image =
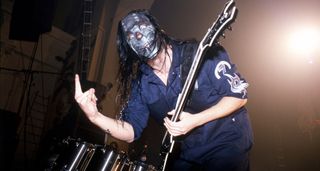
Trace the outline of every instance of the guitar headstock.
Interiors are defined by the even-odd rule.
[[[227,29],[231,30],[231,24],[235,21],[237,14],[238,10],[235,5],[235,1],[233,0],[231,0],[226,3],[224,8],[222,12],[220,14],[217,19],[210,28],[209,28],[207,33],[203,39],[200,43],[200,47],[201,45],[204,49],[205,48],[209,46],[212,46],[212,44],[217,42],[220,37],[225,37],[224,35],[224,31]]]

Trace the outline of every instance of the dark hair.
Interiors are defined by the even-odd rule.
[[[140,79],[141,73],[139,69],[140,65],[144,62],[131,48],[126,41],[126,36],[123,31],[121,22],[120,20],[118,24],[117,39],[117,45],[119,57],[120,57],[119,62],[120,64],[118,74],[118,86],[119,84],[118,90],[120,97],[120,105],[125,105],[123,104],[127,102],[131,87],[131,83],[133,79]],[[160,40],[160,51],[162,48],[166,48],[172,38],[165,34],[164,30],[161,29],[156,19],[146,10],[134,10],[127,14],[129,15],[133,13],[138,13],[146,16],[154,26],[156,30],[156,39]]]

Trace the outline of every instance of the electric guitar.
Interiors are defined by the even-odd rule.
[[[235,5],[235,0],[229,0],[225,5],[224,9],[213,24],[208,30],[201,42],[200,42],[187,77],[184,85],[180,94],[179,94],[175,108],[175,112],[171,119],[172,122],[177,122],[181,113],[184,109],[186,102],[190,93],[191,89],[194,85],[199,67],[203,59],[204,53],[206,49],[210,47],[214,44],[218,44],[218,40],[220,36],[224,37],[224,31],[227,29],[231,30],[230,25],[234,22],[237,15],[237,9]],[[160,150],[160,154],[163,158],[162,164],[160,166],[160,170],[164,171],[165,169],[169,154],[171,153],[174,146],[175,140],[173,136],[166,131],[162,141],[161,149]]]

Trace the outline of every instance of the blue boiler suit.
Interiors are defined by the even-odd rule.
[[[248,170],[248,153],[253,143],[252,131],[246,107],[242,107],[231,114],[223,118],[211,121],[191,131],[181,142],[181,149],[180,160],[176,166],[180,169],[186,169],[193,164],[197,165],[206,170]],[[127,106],[124,109],[122,118],[133,126],[135,139],[139,138],[143,130],[147,125],[149,116],[153,117],[159,124],[163,124],[163,120],[167,113],[175,108],[177,98],[182,89],[181,69],[184,58],[181,52],[184,45],[175,41],[171,42],[173,54],[172,62],[166,85],[155,75],[151,67],[146,64],[140,65],[141,77],[132,83],[132,89]],[[222,46],[209,48],[212,53],[207,52],[200,69],[188,103],[185,110],[191,113],[197,113],[210,107],[218,103],[222,97],[229,96],[243,99],[247,98],[247,91],[248,83],[240,75],[237,71],[235,65],[231,63],[228,55]]]

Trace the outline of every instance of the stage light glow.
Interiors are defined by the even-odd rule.
[[[312,64],[313,63],[313,59],[314,57],[319,55],[320,46],[320,29],[319,29],[312,27],[303,27],[305,28],[300,28],[293,31],[289,36],[288,47],[291,55],[293,55],[301,57],[307,59],[308,63]]]

